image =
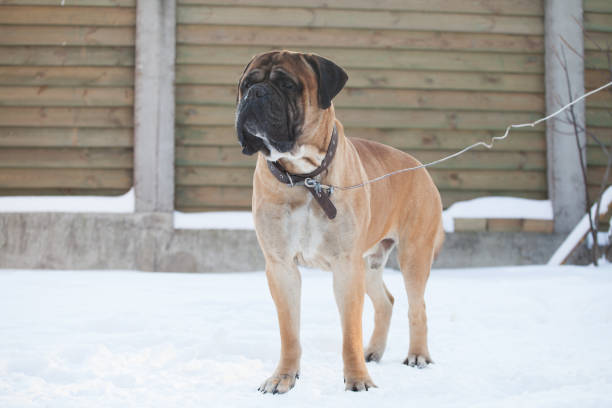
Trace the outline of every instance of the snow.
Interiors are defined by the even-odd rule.
[[[206,212],[188,213],[175,211],[174,216],[174,229],[223,229],[254,230],[254,223],[251,211]]]
[[[380,364],[368,363],[369,372],[379,388],[363,393],[345,392],[342,381],[341,338],[330,273],[303,269],[302,330],[303,353],[301,375],[294,390],[285,395],[261,395],[255,389],[274,369],[280,351],[275,309],[263,273],[210,274],[150,273],[126,271],[96,271],[2,270],[0,278],[0,407],[309,407],[495,407],[612,407],[612,265],[600,268],[537,266],[433,271],[426,295],[429,319],[430,347],[435,364],[422,370],[402,365],[408,346],[407,304],[400,273],[387,269],[384,280],[396,299],[387,351]],[[371,334],[373,313],[368,300],[364,317],[364,334]]]
[[[557,249],[548,262],[548,265],[560,265],[569,257],[571,253],[579,244],[590,229],[588,214],[585,214],[559,247]],[[600,215],[606,214],[611,204],[612,206],[612,187],[608,187],[602,195],[600,209],[599,211]],[[591,217],[595,218],[597,210],[597,202],[591,208]]]
[[[443,218],[445,231],[450,232],[454,232],[454,219],[459,218],[481,218],[494,219],[499,218],[508,219],[513,218],[530,219],[553,220],[553,214],[551,200],[539,200],[511,197],[482,197],[466,201],[458,202],[451,205],[448,209],[444,211]]]
[[[58,212],[81,213],[133,213],[135,208],[134,201],[134,192],[132,188],[126,193],[119,196],[6,196],[0,197],[0,213],[15,212]]]

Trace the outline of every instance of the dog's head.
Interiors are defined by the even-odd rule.
[[[249,155],[261,151],[268,160],[274,160],[282,154],[292,151],[307,128],[315,125],[320,117],[330,111],[331,101],[342,89],[348,78],[344,70],[331,61],[314,54],[297,53],[288,51],[274,51],[255,56],[245,68],[238,85],[238,100],[236,116],[236,131],[243,153]]]

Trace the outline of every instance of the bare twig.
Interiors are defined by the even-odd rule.
[[[572,105],[569,110],[570,122],[573,126],[575,139],[577,147],[580,165],[583,179],[586,208],[585,210],[588,216],[590,231],[593,241],[593,249],[591,252],[592,261],[597,267],[598,263],[598,244],[599,204],[600,200],[598,200],[598,206],[595,219],[594,221],[590,210],[591,206],[590,199],[588,193],[587,167],[585,162],[586,150],[586,146],[582,146],[580,142],[580,133],[574,107]],[[573,101],[573,97],[565,48],[561,47],[562,59],[556,54],[565,73],[569,102]]]

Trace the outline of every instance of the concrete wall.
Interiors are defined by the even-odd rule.
[[[174,230],[172,223],[172,215],[163,213],[111,214],[22,213],[0,213],[0,268],[89,269],[133,269],[147,271],[197,272],[229,272],[263,270],[264,262],[253,231],[227,230]],[[560,235],[500,232],[462,232],[448,235],[435,267],[456,268],[456,267],[537,264],[545,263],[564,237]],[[395,256],[391,256],[388,266],[397,268]]]

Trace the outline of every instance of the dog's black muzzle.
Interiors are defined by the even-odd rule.
[[[267,141],[269,145],[280,152],[286,152],[292,149],[295,142],[289,132],[290,127],[287,112],[287,104],[283,95],[271,86],[265,83],[259,83],[250,87],[238,104],[236,118],[236,129],[238,139],[243,149],[244,154],[251,155],[260,150],[267,154],[271,153],[263,139]]]

